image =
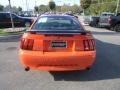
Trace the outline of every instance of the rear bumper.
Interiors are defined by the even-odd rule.
[[[95,51],[90,51],[74,52],[48,52],[32,51],[28,51],[20,50],[20,57],[21,63],[22,63],[24,67],[29,67],[30,69],[39,70],[57,71],[73,70],[83,70],[87,68],[92,66],[93,62],[95,61],[96,53]]]
[[[99,23],[100,26],[106,27],[110,27],[110,24],[108,23]]]

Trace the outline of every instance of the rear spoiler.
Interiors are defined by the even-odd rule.
[[[28,30],[25,32],[31,33],[44,34],[48,35],[53,34],[57,35],[57,34],[61,35],[65,35],[78,34],[84,35],[88,34],[92,34],[91,33],[90,31],[54,31],[50,32],[52,31],[49,31],[45,30],[47,31],[34,30]]]

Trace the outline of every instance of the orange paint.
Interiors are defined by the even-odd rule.
[[[95,60],[96,56],[96,52],[95,50],[89,51],[84,51],[83,39],[84,40],[89,39],[93,39],[92,35],[88,34],[89,35],[73,35],[72,37],[54,36],[47,36],[40,34],[31,34],[25,33],[22,38],[33,39],[34,41],[34,43],[33,50],[24,50],[20,49],[20,57],[21,63],[22,63],[24,67],[30,67],[30,69],[36,70],[40,70],[57,71],[74,70],[84,70],[88,67],[91,67]],[[67,48],[52,48],[51,45],[51,41],[53,41],[56,40],[67,41]]]
[[[21,62],[24,67],[28,67],[33,70],[39,70],[56,71],[60,71],[77,70],[84,70],[91,67],[95,61],[96,55],[95,45],[93,36],[89,33],[85,35],[78,34],[66,35],[46,35],[38,33],[25,33],[22,37],[21,48],[19,52]],[[36,19],[32,25],[31,24],[30,31],[34,25],[34,24],[36,21]]]

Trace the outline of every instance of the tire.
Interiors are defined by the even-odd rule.
[[[113,31],[114,31],[114,27],[110,27],[110,30]]]
[[[114,31],[119,32],[120,32],[120,24],[117,24],[116,26],[115,24]]]
[[[102,28],[100,24],[98,22],[97,26],[98,24],[97,28]]]
[[[92,21],[90,24],[91,27],[94,27],[94,23]]]
[[[99,28],[99,26],[97,22],[95,22],[94,25],[95,28]]]
[[[100,28],[99,24],[96,24],[96,28]]]
[[[30,27],[30,22],[25,22],[25,27]]]
[[[89,26],[93,27],[91,22],[89,25]]]
[[[110,30],[111,28],[110,27],[106,27],[106,29]]]

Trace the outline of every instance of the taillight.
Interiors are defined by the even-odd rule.
[[[35,40],[22,38],[21,41],[20,48],[24,50],[32,50],[33,49],[34,41]]]
[[[95,50],[95,41],[92,39],[88,39],[90,40],[84,40],[83,42],[84,46],[84,50],[87,51],[91,51]]]
[[[111,24],[111,15],[108,19],[108,23]]]

